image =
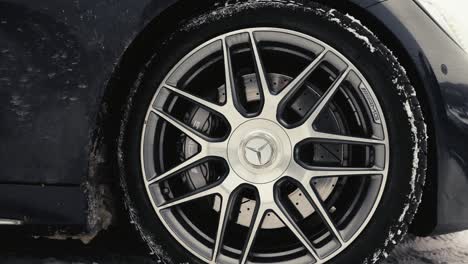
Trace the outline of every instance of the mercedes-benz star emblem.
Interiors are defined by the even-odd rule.
[[[248,162],[253,165],[258,166],[262,166],[270,162],[272,158],[273,154],[273,148],[270,142],[266,139],[262,137],[254,137],[247,142],[245,146],[245,157]]]

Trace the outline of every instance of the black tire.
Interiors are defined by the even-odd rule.
[[[298,31],[312,36],[330,45],[343,54],[359,68],[372,86],[384,112],[390,137],[391,154],[387,185],[379,205],[371,221],[357,239],[334,259],[332,263],[375,263],[387,256],[392,249],[405,235],[418,207],[422,194],[426,168],[426,131],[423,117],[415,91],[411,85],[405,71],[391,52],[377,37],[356,20],[321,5],[311,2],[306,5],[295,1],[256,1],[223,5],[179,25],[180,29],[162,42],[140,82],[129,97],[126,115],[123,119],[119,144],[119,162],[123,185],[129,210],[136,225],[153,253],[165,263],[201,263],[174,240],[157,217],[152,207],[143,183],[140,162],[140,150],[141,130],[148,106],[160,82],[171,68],[189,51],[209,39],[227,32],[243,28],[258,26],[278,27]]]

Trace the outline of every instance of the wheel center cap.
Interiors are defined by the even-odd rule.
[[[273,138],[264,133],[257,133],[248,138],[245,142],[242,147],[244,151],[244,157],[247,162],[251,165],[260,168],[269,166],[273,161],[277,153],[277,147],[275,142]]]
[[[282,175],[289,165],[292,155],[292,151],[289,138],[283,128],[279,125],[271,121],[263,119],[253,119],[242,124],[234,130],[229,140],[228,147],[228,161],[236,174],[245,180],[251,183],[258,184],[267,183],[273,181]]]

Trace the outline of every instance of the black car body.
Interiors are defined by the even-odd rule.
[[[100,228],[96,220],[103,196],[108,197],[100,187],[118,185],[118,174],[115,169],[116,151],[120,121],[127,96],[149,55],[156,52],[152,47],[158,37],[174,29],[177,23],[213,4],[212,1],[166,0],[131,1],[127,0],[88,0],[56,1],[0,0],[0,149],[0,219],[19,220],[23,224],[32,226],[75,227],[74,232],[80,232],[90,227]],[[468,55],[416,2],[405,0],[341,0],[326,1],[321,1],[364,22],[400,59],[421,98],[429,133],[428,173],[423,202],[413,226],[413,232],[422,235],[446,233],[468,228],[468,105]]]

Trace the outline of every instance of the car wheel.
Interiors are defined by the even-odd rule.
[[[120,165],[125,193],[133,219],[153,252],[164,262],[187,263],[376,263],[404,236],[414,216],[421,198],[426,166],[426,131],[419,103],[404,70],[389,50],[357,20],[313,2],[306,5],[290,1],[251,1],[224,5],[182,23],[179,30],[163,41],[129,99],[119,142]]]

